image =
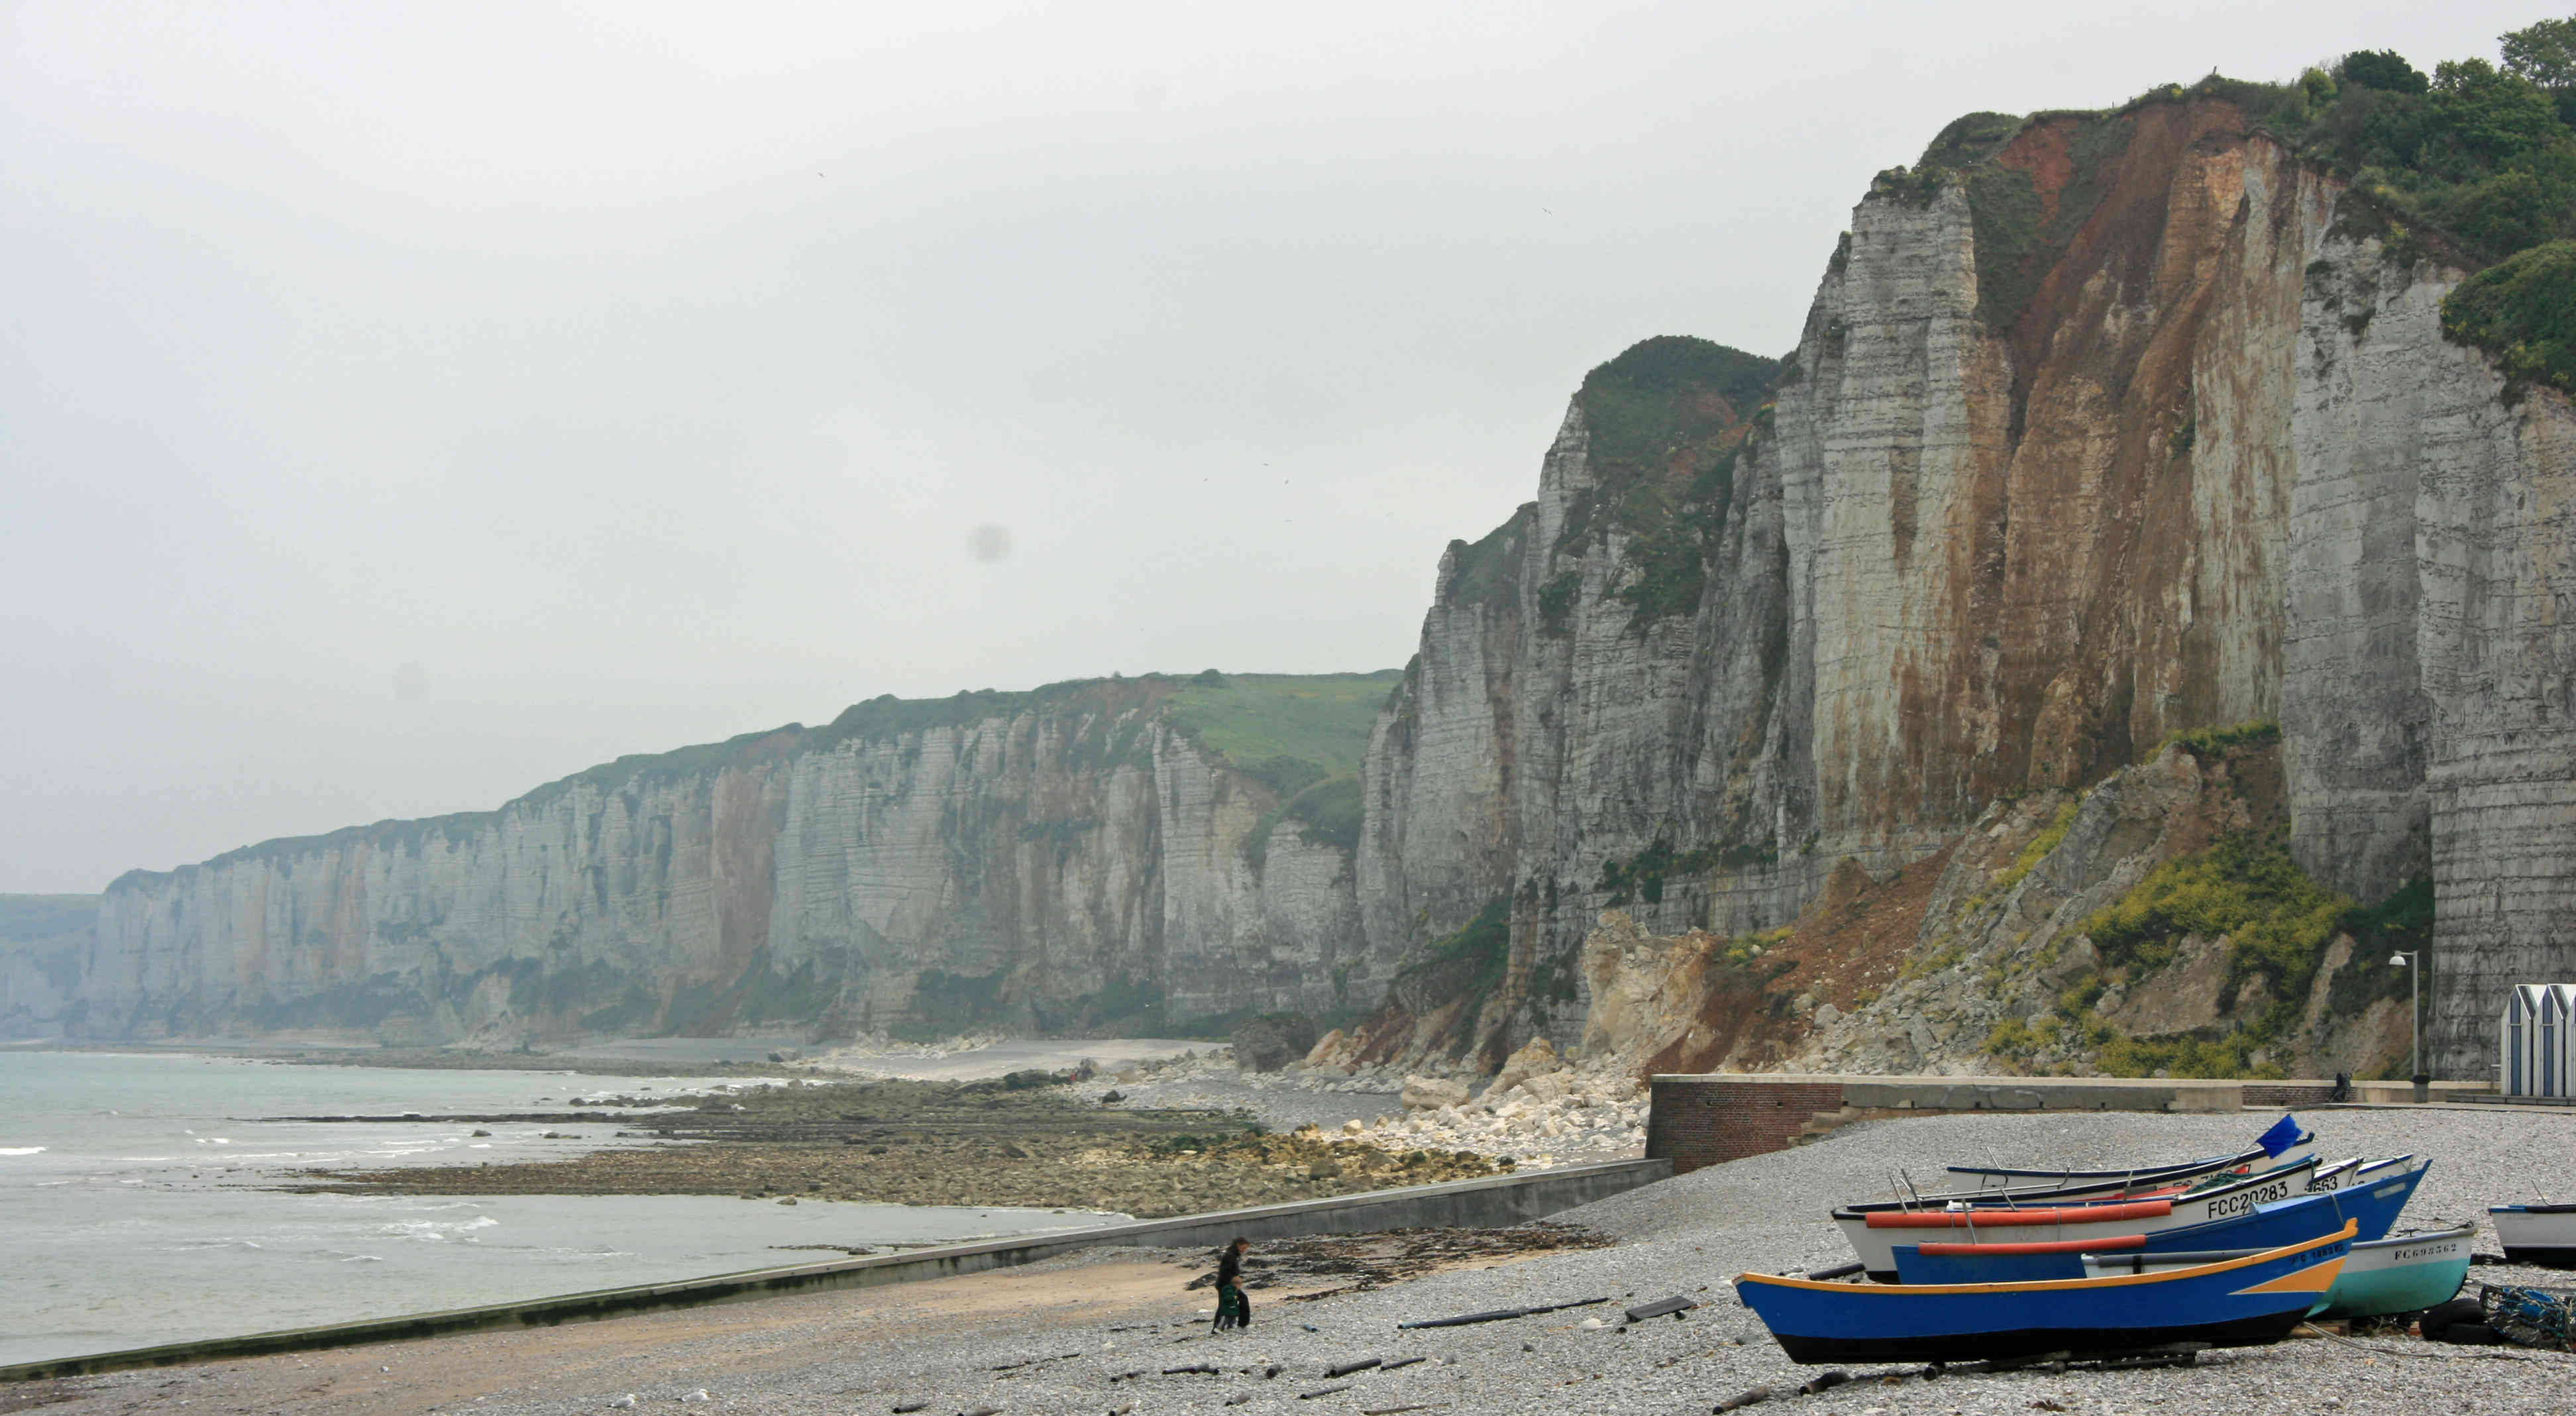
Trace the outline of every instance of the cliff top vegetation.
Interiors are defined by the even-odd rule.
[[[2234,104],[2252,124],[2351,184],[2338,217],[2352,234],[2377,237],[2391,259],[2405,263],[2431,254],[2475,269],[2532,252],[2530,258],[2471,281],[2446,310],[2445,333],[2497,355],[2514,378],[2576,389],[2576,351],[2565,334],[2564,272],[2576,265],[2576,78],[2576,17],[2546,20],[2501,36],[2501,64],[2479,57],[2441,61],[2428,76],[2394,51],[2356,51],[2280,84],[2217,77],[2152,91],[2113,111],[2030,115],[1971,113],[1943,129],[1912,168],[1883,172],[1874,191],[1921,202],[1956,179],[1968,195],[1979,251],[1980,316],[1999,330],[2018,320],[2048,270],[2081,230],[2103,196],[2102,174],[2127,146],[2139,111],[2151,105],[2213,98]],[[2030,124],[2071,120],[2063,185],[2045,200],[2008,152]]]
[[[1591,539],[1615,531],[1627,536],[1626,573],[1609,593],[1629,606],[1631,630],[1695,610],[1705,581],[1707,560],[1725,524],[1737,451],[1795,361],[1772,359],[1689,336],[1657,336],[1643,340],[1588,372],[1574,399],[1585,433],[1586,484],[1573,498],[1546,563],[1584,555]],[[1453,541],[1444,599],[1453,605],[1515,605],[1531,517],[1525,508],[1478,542]],[[1566,634],[1582,586],[1579,571],[1548,575],[1536,595],[1542,633]]]

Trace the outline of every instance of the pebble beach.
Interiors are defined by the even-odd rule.
[[[1816,1373],[1789,1363],[1731,1291],[1733,1274],[1833,1265],[1847,1256],[1825,1214],[1828,1202],[1881,1197],[1899,1169],[1922,1181],[1945,1158],[2011,1157],[2075,1167],[2204,1154],[2240,1145],[2271,1118],[2242,1116],[2168,1116],[2113,1113],[1925,1118],[1854,1125],[1803,1148],[1716,1166],[1556,1216],[1614,1240],[1608,1247],[1552,1251],[1299,1302],[1285,1289],[1257,1290],[1251,1331],[1208,1336],[1205,1290],[1187,1290],[1207,1256],[1132,1249],[1088,1252],[1046,1265],[958,1279],[628,1318],[524,1334],[472,1336],[0,1389],[0,1410],[40,1401],[63,1416],[138,1411],[503,1412],[540,1416],[619,1409],[708,1409],[796,1416],[916,1409],[929,1413],[1390,1412],[1701,1412],[1754,1386],[1791,1387]],[[2211,1354],[2189,1369],[1878,1378],[1866,1368],[1847,1387],[1768,1402],[1764,1410],[1820,1416],[1924,1412],[2549,1412],[2569,1410],[2576,1356],[2368,1338],[2306,1341]],[[2488,1204],[2563,1193],[2576,1147],[2576,1114],[2439,1109],[2326,1109],[2307,1114],[2325,1155],[2423,1153],[2436,1161],[2402,1223],[2412,1227],[2474,1217],[2483,1226]],[[1605,1297],[1616,1301],[1472,1327],[1399,1331],[1404,1320]],[[1621,1308],[1678,1294],[1701,1304],[1683,1316],[1623,1325]],[[2567,1274],[2480,1266],[2471,1282],[2565,1283]],[[1372,1358],[1385,1365],[1332,1379],[1331,1368]]]

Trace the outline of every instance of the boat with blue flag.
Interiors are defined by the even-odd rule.
[[[2293,1245],[2204,1264],[2132,1274],[2032,1282],[1918,1285],[1846,1283],[1777,1275],[1743,1274],[1735,1281],[1739,1297],[1758,1314],[1789,1357],[1800,1363],[1892,1361],[1948,1362],[2057,1354],[2113,1354],[2188,1344],[2224,1347],[2268,1344],[2286,1336],[2329,1292],[2346,1262],[2357,1226],[2348,1221],[2338,1232]]]
[[[2315,1136],[2301,1127],[2294,1115],[2286,1114],[2258,1138],[2254,1146],[2236,1153],[2127,1169],[2090,1169],[1953,1165],[1944,1167],[1955,1192],[1982,1193],[1992,1189],[2069,1187],[2185,1172],[2207,1174],[2231,1170],[2245,1173],[2297,1162],[2313,1148]]]
[[[1919,1207],[1901,1202],[1840,1207],[1831,1213],[1871,1278],[1883,1282],[1897,1282],[1896,1245],[1929,1242],[2093,1241],[2188,1227],[2252,1213],[2262,1205],[2304,1194],[2318,1163],[2312,1155],[2296,1164],[2252,1175],[2226,1177],[2222,1183],[2195,1190],[2179,1183],[2109,1201],[2034,1204],[2025,1196],[2010,1203],[1969,1201],[1958,1198]]]
[[[2106,1273],[2127,1263],[2133,1273],[2148,1264],[2169,1267],[2181,1262],[2175,1255],[2195,1255],[2203,1263],[2215,1256],[2234,1257],[2297,1243],[2339,1231],[2351,1222],[2357,1246],[2380,1240],[2389,1233],[2430,1167],[2403,1157],[2352,1168],[2357,1178],[2346,1188],[2303,1193],[2256,1205],[2249,1211],[2199,1225],[2115,1234],[2037,1234],[2027,1227],[1976,1226],[1931,1242],[1895,1245],[1893,1252],[1900,1282],[1907,1284],[1976,1283],[2080,1278],[2091,1264]]]

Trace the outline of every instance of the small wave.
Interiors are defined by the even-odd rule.
[[[22,1156],[43,1153],[47,1148],[43,1146],[29,1146],[27,1147],[0,1147],[0,1156]]]
[[[478,1242],[471,1232],[498,1226],[500,1222],[487,1215],[460,1222],[402,1221],[381,1226],[379,1232],[420,1242],[431,1243],[444,1242],[452,1236],[466,1242]]]

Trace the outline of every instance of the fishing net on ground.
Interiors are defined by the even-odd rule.
[[[2480,1303],[2487,1325],[2517,1345],[2560,1351],[2571,1351],[2571,1330],[2576,1330],[2576,1291],[2495,1285],[2486,1285],[2480,1293]]]

